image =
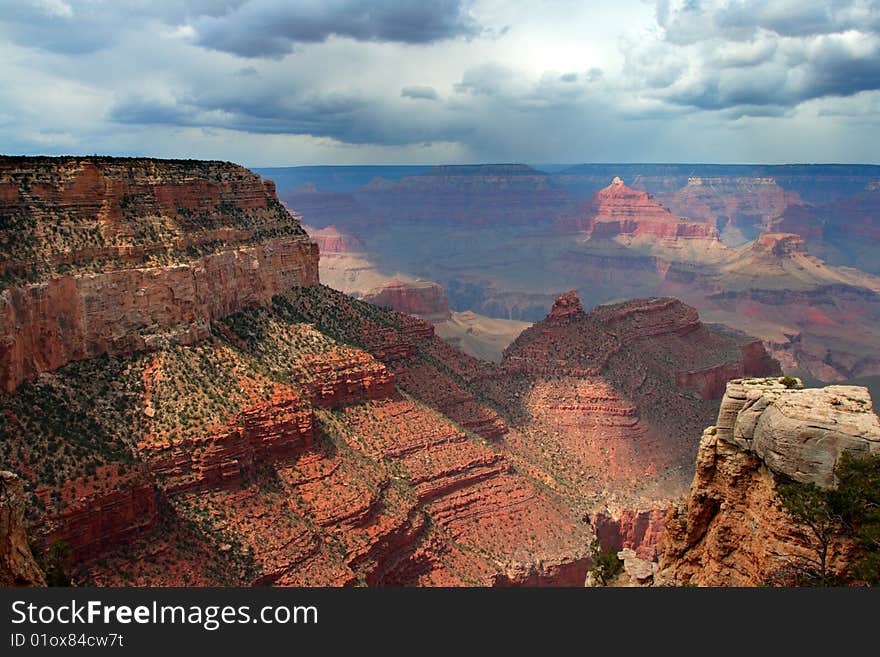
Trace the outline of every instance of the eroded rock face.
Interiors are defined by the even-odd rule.
[[[24,492],[23,482],[12,472],[0,471],[0,586],[6,587],[19,586],[45,586],[45,576],[33,558],[24,524],[26,498]]]
[[[866,389],[850,386],[831,386],[820,389],[801,389],[799,384],[788,388],[779,378],[740,380],[730,382],[715,426],[709,427],[701,437],[693,485],[684,503],[670,507],[660,554],[661,578],[676,584],[688,583],[709,586],[748,586],[785,583],[797,560],[810,556],[811,535],[782,511],[777,492],[778,483],[791,479],[826,487],[833,484],[833,467],[843,453],[875,453],[880,450],[880,428]],[[841,572],[852,558],[852,544],[837,536],[830,545],[829,564],[832,571]]]
[[[603,550],[631,550],[635,556],[648,561],[655,561],[658,555],[657,551],[660,545],[665,527],[666,508],[658,508],[645,510],[623,509],[617,512],[598,512],[591,520]]]
[[[756,366],[779,375],[778,364],[753,352],[757,350],[767,356],[760,344],[747,337],[704,326],[695,309],[672,298],[639,299],[595,308],[588,313],[578,312],[577,296],[568,292],[547,319],[528,328],[507,348],[502,363],[508,378],[496,382],[499,391],[490,393],[516,420],[503,440],[506,447],[532,468],[531,474],[572,498],[572,503],[591,516],[605,507],[645,510],[665,508],[670,500],[687,491],[697,437],[690,427],[713,421],[722,389],[717,382],[726,373],[737,373]],[[633,540],[638,531],[618,527],[615,531],[635,549],[643,539]],[[658,539],[646,540],[646,551]]]
[[[547,322],[556,323],[561,323],[585,314],[578,294],[576,290],[571,290],[557,297],[546,319]]]
[[[237,165],[215,162],[192,163],[156,160],[97,158],[4,158],[0,160],[0,185],[4,190],[0,212],[10,233],[0,254],[7,285],[0,288],[0,389],[7,391],[42,372],[53,370],[72,360],[158,348],[162,344],[192,344],[209,336],[210,322],[251,304],[264,305],[293,286],[318,283],[318,251],[298,223],[277,201],[273,185]]]

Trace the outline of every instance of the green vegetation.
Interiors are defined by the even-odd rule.
[[[790,376],[785,376],[778,380],[783,385],[787,388],[791,389],[796,387],[798,384],[798,379]]]
[[[617,555],[617,551],[613,549],[603,550],[601,545],[598,539],[594,539],[590,546],[591,558],[592,565],[590,571],[596,581],[602,586],[606,586],[618,575],[622,572],[623,566],[623,562]]]
[[[822,489],[813,484],[791,483],[779,486],[779,494],[784,510],[803,527],[811,540],[809,556],[795,557],[792,566],[795,584],[810,586],[834,586],[849,582],[864,583],[873,586],[880,585],[880,455],[861,457],[844,454],[835,471],[839,486],[832,489]],[[858,556],[845,573],[833,573],[828,564],[829,548],[837,537],[853,541],[858,549]]]
[[[133,363],[129,359],[103,357],[72,363],[33,382],[22,384],[12,395],[0,395],[0,463],[11,464],[30,484],[27,489],[32,493],[35,487],[45,486],[54,491],[52,502],[61,503],[60,491],[76,479],[86,483],[93,489],[102,489],[109,483],[105,476],[111,471],[121,476],[135,463],[135,447],[142,415],[139,403],[142,393],[142,382]],[[42,505],[35,496],[27,507],[30,514]]]
[[[72,579],[68,571],[71,555],[71,549],[69,543],[62,539],[55,539],[49,544],[48,549],[44,551],[40,543],[32,540],[30,544],[31,551],[37,564],[44,573],[48,587],[68,587],[72,585]]]

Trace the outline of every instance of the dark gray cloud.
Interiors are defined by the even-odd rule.
[[[436,90],[430,86],[406,86],[401,89],[401,97],[414,99],[431,100],[438,100],[439,96]]]
[[[0,142],[8,152],[107,152],[219,157],[253,163],[407,161],[523,161],[636,160],[875,159],[880,132],[865,128],[880,121],[880,38],[876,25],[878,0],[812,2],[672,0],[651,6],[640,0],[610,0],[603,6],[569,0],[492,0],[424,2],[347,0],[283,2],[279,0],[0,0]]]
[[[456,37],[478,35],[481,29],[469,12],[471,0],[300,0],[136,0],[129,2],[114,0],[4,0],[0,5],[0,36],[22,45],[56,52],[73,54],[95,52],[116,43],[128,27],[141,26],[148,21],[187,30],[195,43],[204,47],[247,57],[281,57],[293,51],[297,43],[317,43],[335,35],[362,41],[428,43]]]
[[[801,37],[837,33],[849,30],[864,30],[875,31],[880,29],[880,3],[874,0],[688,0],[673,8],[668,0],[660,0],[657,4],[656,14],[659,25],[665,29],[667,41],[681,45],[685,45],[709,39],[720,38],[726,40],[747,41],[753,39],[761,29],[786,37]]]
[[[472,36],[479,33],[479,27],[469,13],[470,2],[466,0],[345,0],[315,0],[293,3],[282,0],[252,0],[221,16],[202,16],[192,23],[196,33],[196,44],[246,57],[279,57],[290,53],[297,43],[317,43],[335,35],[363,41],[385,41],[422,44],[463,36]]]
[[[59,53],[74,54],[92,53],[116,44],[129,28],[143,28],[144,24],[151,21],[168,26],[182,25],[187,21],[202,17],[220,16],[233,11],[248,0],[137,0],[126,2],[115,0],[92,0],[84,2],[75,0],[4,0],[0,5],[0,37],[21,45]]]
[[[258,134],[309,135],[315,137],[326,137],[348,144],[402,145],[456,139],[463,135],[462,123],[454,117],[407,112],[404,108],[386,104],[376,99],[354,94],[292,92],[281,95],[268,84],[262,87],[249,89],[247,93],[222,87],[204,88],[173,99],[156,99],[134,95],[121,99],[111,108],[108,118],[114,122],[133,125],[171,125],[204,128],[220,128]]]
[[[829,97],[845,97],[880,88],[880,0],[769,0],[687,1],[675,4],[662,0],[656,3],[657,22],[663,29],[659,39],[630,45],[626,51],[626,71],[633,85],[651,90],[654,97],[670,103],[710,110],[731,110],[730,115],[777,116],[804,102]]]

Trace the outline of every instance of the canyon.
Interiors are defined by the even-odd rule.
[[[578,289],[585,308],[628,298],[674,296],[697,308],[706,322],[723,324],[758,337],[789,373],[811,382],[834,382],[879,375],[876,328],[880,314],[877,304],[876,213],[880,167],[868,165],[587,164],[572,166],[344,167],[260,170],[284,177],[278,193],[320,232],[331,227],[357,241],[349,261],[335,256],[324,281],[356,296],[391,279],[432,281],[444,287],[452,314],[467,312],[494,320],[541,321],[561,290]],[[314,203],[296,206],[299,197],[317,192],[347,197],[350,211],[336,215]]]
[[[684,218],[619,178],[575,200],[576,184],[526,166],[397,168],[397,181],[377,180],[370,167],[341,172],[326,192],[297,180],[296,193],[277,193],[274,183],[231,163],[91,157],[87,158],[0,158],[0,460],[21,482],[6,534],[20,547],[25,524],[39,545],[65,544],[77,585],[583,586],[593,541],[669,567],[675,539],[665,510],[695,487],[705,456],[699,432],[732,403],[731,380],[775,376],[801,366],[827,377],[873,373],[870,331],[824,355],[821,346],[871,325],[878,288],[871,274],[822,262],[800,234],[764,231],[753,241],[731,247],[715,223]],[[475,234],[488,240],[487,274],[459,267],[472,253]],[[411,266],[428,249],[427,265],[449,258],[433,277]],[[701,581],[683,567],[669,571],[670,581]],[[434,199],[416,215],[406,214],[419,197]],[[764,450],[765,439],[750,438],[744,449]],[[870,400],[852,392],[853,404],[870,410]],[[312,196],[302,213],[291,202]],[[437,224],[453,231],[438,241]],[[619,291],[642,292],[625,302]]]

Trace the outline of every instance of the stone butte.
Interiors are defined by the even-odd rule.
[[[0,216],[4,217],[0,256],[0,390],[11,391],[22,381],[82,358],[152,349],[168,343],[191,344],[210,336],[210,322],[252,304],[264,304],[293,285],[318,283],[318,249],[298,223],[276,199],[274,185],[243,168],[229,163],[107,158],[0,158]]]
[[[697,436],[691,427],[711,422],[726,379],[747,372],[758,375],[779,374],[778,364],[769,358],[758,340],[705,326],[694,309],[672,298],[642,299],[600,306],[584,314],[575,290],[560,296],[547,319],[527,329],[506,349],[502,363],[505,376],[486,380],[487,391],[482,395],[496,402],[511,419],[503,442],[514,461],[590,518],[605,548],[629,547],[651,557],[659,541],[658,512],[688,489]]]
[[[452,317],[447,299],[443,287],[436,283],[423,280],[405,281],[395,277],[389,281],[367,292],[362,298],[366,301],[382,307],[390,308],[402,313],[413,315],[433,323],[445,322]]]
[[[713,241],[719,240],[717,230],[711,222],[688,220],[675,216],[658,202],[647,192],[630,188],[619,177],[615,177],[610,185],[598,191],[590,201],[582,208],[579,216],[562,220],[559,226],[564,230],[583,232],[594,238],[603,238],[648,236],[663,239],[699,239]]]
[[[660,554],[660,576],[667,581],[708,586],[752,586],[770,583],[785,583],[786,570],[800,557],[809,555],[810,535],[782,511],[776,487],[787,479],[828,487],[834,484],[833,469],[843,453],[870,454],[880,453],[880,424],[866,389],[854,386],[830,386],[820,389],[802,389],[799,384],[788,388],[782,379],[737,379],[728,384],[715,426],[707,428],[700,442],[695,476],[685,504],[670,508]],[[838,536],[830,546],[829,563],[833,571],[841,572],[852,558],[852,545]]]

